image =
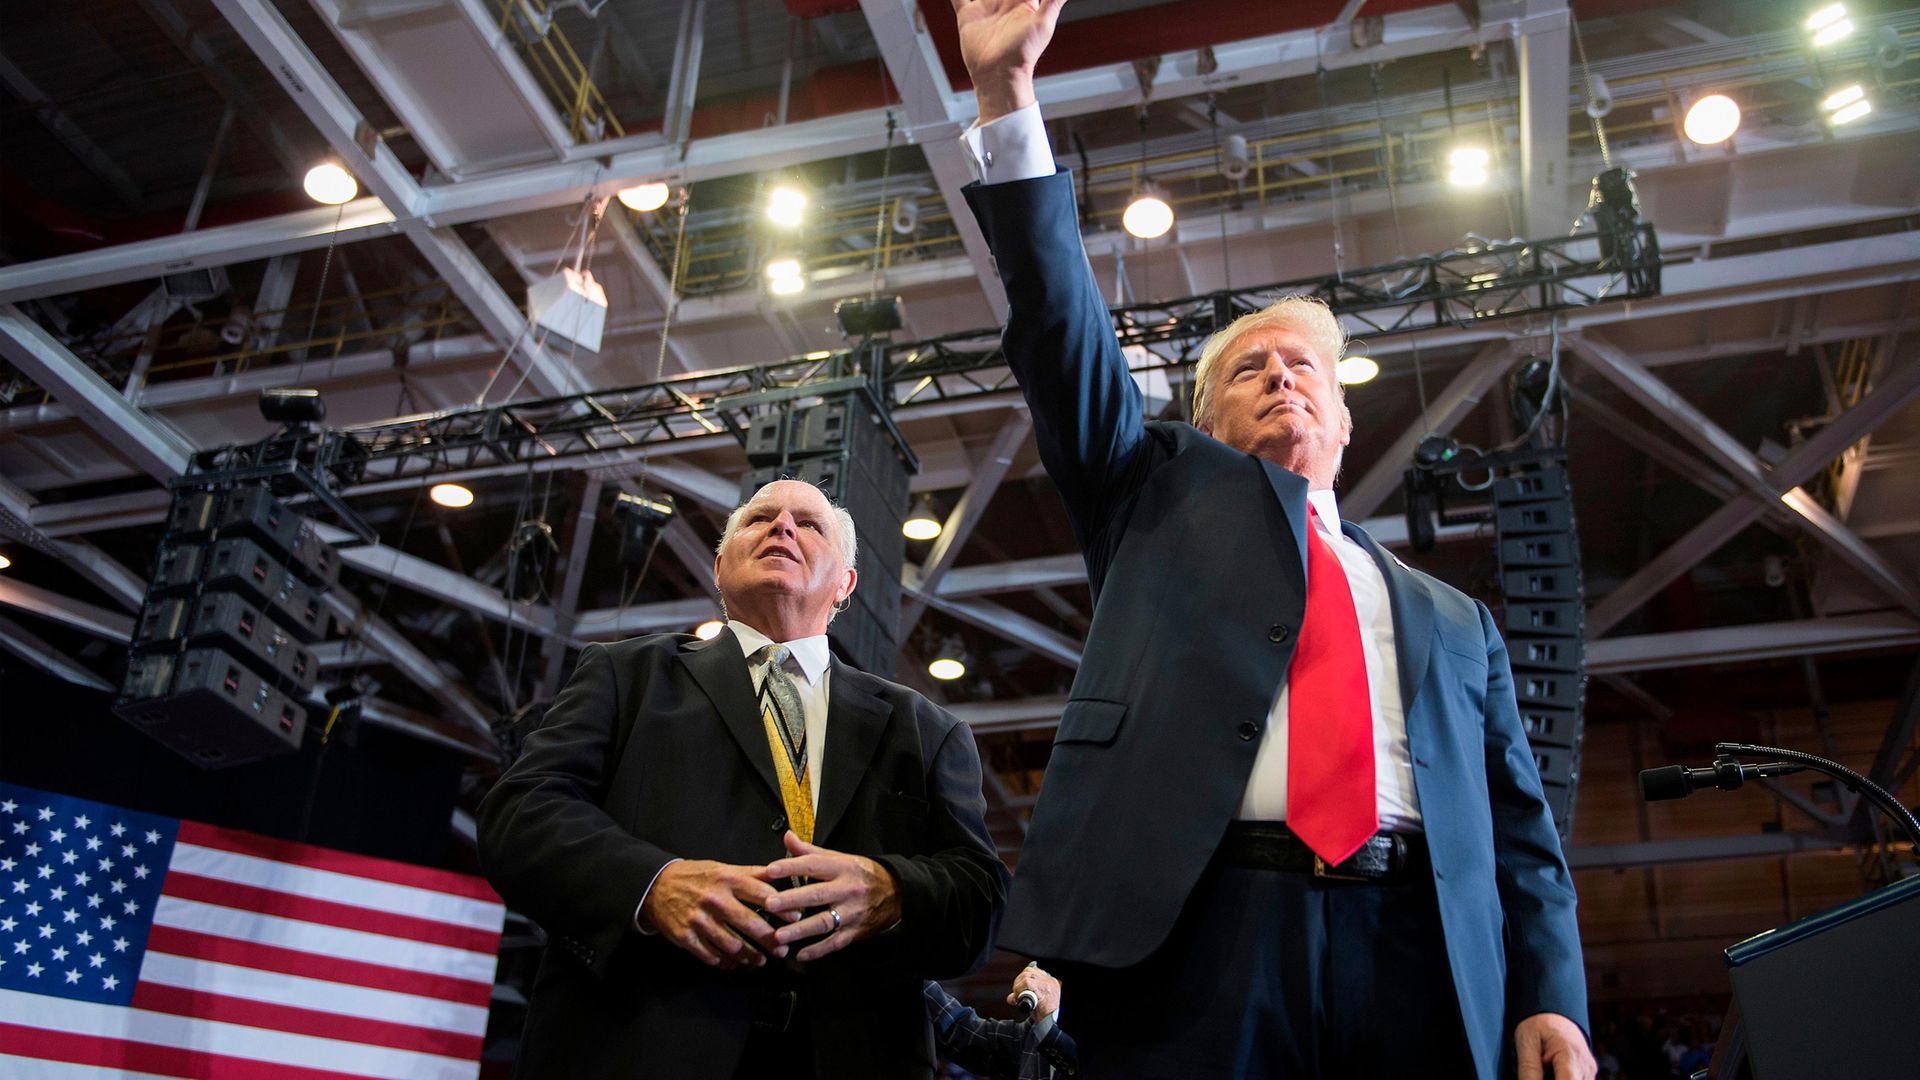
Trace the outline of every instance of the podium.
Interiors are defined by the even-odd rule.
[[[1735,997],[1707,1074],[1713,1080],[1816,1080],[1920,1076],[1920,1064],[1912,1040],[1915,1000],[1920,997],[1920,880],[1920,876],[1894,883],[1839,906],[1752,937],[1724,950]]]

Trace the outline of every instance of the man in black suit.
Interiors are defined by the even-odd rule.
[[[981,121],[966,137],[983,182],[965,189],[1010,297],[1004,351],[1030,405],[1040,457],[1059,490],[1086,560],[1096,611],[1023,850],[1001,944],[1045,960],[1077,987],[1074,1031],[1084,1072],[1093,1076],[1454,1077],[1590,1080],[1595,1068],[1584,1031],[1586,996],[1572,882],[1519,717],[1505,646],[1486,606],[1392,558],[1357,526],[1340,520],[1334,484],[1354,424],[1334,375],[1346,336],[1324,303],[1291,296],[1220,330],[1195,365],[1192,424],[1147,418],[1080,241],[1071,177],[1056,169],[1034,94],[1033,72],[1065,0],[953,0]]]
[[[856,585],[854,523],[808,483],[770,483],[730,516],[714,566],[728,628],[710,641],[669,634],[587,647],[568,685],[479,810],[481,862],[502,896],[550,934],[533,991],[521,1058],[523,1075],[546,1077],[931,1077],[934,1059],[920,981],[970,972],[989,953],[1008,881],[985,826],[980,763],[967,726],[911,690],[853,669],[828,655],[825,626]]]

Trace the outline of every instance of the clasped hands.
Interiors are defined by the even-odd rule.
[[[662,869],[640,908],[640,923],[714,968],[762,967],[769,957],[785,958],[796,943],[818,938],[800,949],[794,959],[805,963],[829,955],[865,937],[891,928],[900,919],[900,898],[891,872],[873,859],[813,846],[788,830],[783,839],[788,856],[760,868],[702,860],[679,860]],[[783,891],[773,884],[792,878],[805,879],[806,883]]]

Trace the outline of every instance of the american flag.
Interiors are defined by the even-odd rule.
[[[502,903],[480,878],[345,853],[0,783],[0,1077],[169,1076],[471,1078],[477,1075],[504,913]]]

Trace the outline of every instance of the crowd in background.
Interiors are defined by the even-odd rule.
[[[1622,1009],[1607,1006],[1595,1010],[1593,1033],[1600,1080],[1684,1080],[1707,1067],[1720,1031],[1724,1010],[1708,1008],[1671,1009],[1656,1004]]]

